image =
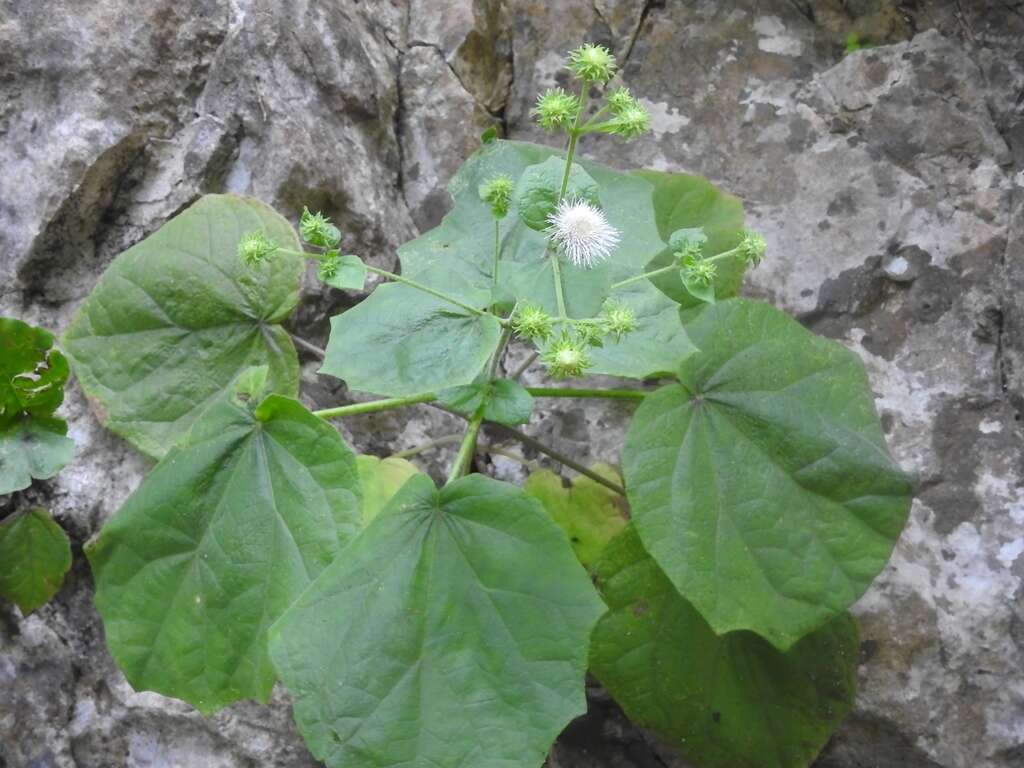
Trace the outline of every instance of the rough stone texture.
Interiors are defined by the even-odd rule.
[[[490,123],[522,139],[548,140],[527,118],[538,90],[565,81],[561,56],[585,38],[609,44],[624,63],[624,77],[654,112],[654,134],[632,144],[588,137],[581,151],[614,164],[699,172],[745,199],[751,223],[766,233],[771,257],[749,278],[747,291],[797,314],[808,326],[851,345],[866,361],[893,451],[918,480],[919,496],[890,566],[856,608],[863,630],[859,704],[819,762],[829,768],[1009,768],[1024,764],[1024,301],[1024,6],[1019,2],[788,1],[418,0],[274,3],[269,0],[55,0],[46,4],[0,0],[0,311],[61,331],[108,261],[204,192],[232,190],[258,195],[294,218],[304,203],[332,215],[346,233],[345,247],[391,267],[396,246],[443,215],[447,199],[438,191]],[[147,462],[99,427],[73,385],[64,410],[79,450],[74,463],[55,479],[0,502],[0,511],[46,503],[74,539],[76,564],[59,596],[31,618],[0,605],[0,767],[314,766],[291,724],[288,702],[280,692],[268,706],[239,703],[209,720],[157,694],[131,692],[104,649],[81,545],[117,508],[147,471]],[[596,687],[589,716],[574,723],[555,746],[551,766],[629,768],[682,764],[630,724]],[[591,402],[581,409],[546,409],[530,429],[577,458],[613,460],[629,407]],[[359,450],[384,454],[457,429],[451,416],[423,407],[346,420],[344,432]],[[321,290],[311,280],[294,328],[315,343],[324,343],[328,318],[360,297]],[[326,405],[349,397],[340,383],[317,377],[310,357],[303,375],[309,401]],[[510,480],[522,475],[519,466],[496,454],[480,466]],[[842,47],[850,32],[876,46],[843,56]],[[424,464],[436,473],[452,453],[441,451]]]

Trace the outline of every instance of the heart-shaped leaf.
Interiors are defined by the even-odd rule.
[[[332,329],[321,372],[343,379],[351,389],[391,396],[407,396],[470,383],[480,374],[497,345],[501,332],[499,320],[495,316],[474,314],[409,286],[396,283],[380,285],[367,299],[332,320]]]
[[[301,597],[271,630],[271,656],[294,701],[295,718],[312,753],[331,768],[378,768],[382,766],[472,766],[476,768],[538,768],[554,739],[568,721],[585,710],[583,682],[589,633],[604,608],[564,536],[534,500],[515,487],[473,474],[438,491],[427,476],[413,476],[382,512]]]
[[[596,582],[610,610],[594,628],[589,667],[634,723],[653,730],[701,768],[806,768],[852,706],[858,651],[858,634],[855,620],[843,613],[783,653],[758,636],[744,631],[717,636],[694,608],[680,596],[643,547],[631,528],[610,543],[595,569]]]
[[[0,596],[16,603],[24,616],[29,614],[50,600],[59,589],[72,561],[69,541],[62,528],[54,522],[47,510],[35,508],[15,515],[0,522]]]
[[[359,481],[354,456],[335,430],[294,400],[277,395],[268,396],[258,407],[250,389],[242,387],[217,399],[106,525],[87,550],[96,581],[96,604],[103,619],[109,648],[133,687],[182,698],[206,713],[243,698],[268,699],[275,678],[266,650],[266,630],[360,528]]]
[[[160,457],[193,422],[200,411],[229,388],[241,371],[252,365],[267,365],[273,392],[298,396],[298,359],[287,332],[280,325],[297,303],[299,282],[304,267],[302,258],[279,253],[250,268],[238,256],[238,243],[247,232],[260,231],[282,248],[298,249],[301,245],[290,224],[259,200],[233,195],[207,195],[141,242],[118,256],[103,274],[64,336],[64,345],[84,391],[93,400],[104,424],[150,456]]]
[[[665,386],[644,399],[634,416],[621,457],[635,526],[643,543],[683,596],[693,604],[717,633],[749,628],[783,650],[854,603],[885,564],[910,508],[910,485],[888,454],[863,367],[854,354],[835,342],[815,336],[785,314],[762,303],[732,299],[683,315],[688,334],[700,351],[680,362],[680,383]]]

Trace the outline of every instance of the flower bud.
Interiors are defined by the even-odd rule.
[[[335,249],[324,254],[320,262],[318,269],[318,277],[321,282],[326,282],[337,275],[339,266],[340,252]]]
[[[575,119],[580,107],[579,99],[574,95],[567,93],[561,88],[553,88],[538,97],[536,105],[531,114],[537,118],[539,124],[547,130],[569,127]]]
[[[696,241],[691,241],[684,244],[683,247],[677,250],[673,254],[681,267],[685,267],[702,259],[701,243]]]
[[[637,324],[636,317],[633,309],[625,305],[617,304],[609,304],[604,309],[602,318],[606,332],[619,339],[636,330]]]
[[[312,214],[305,206],[299,222],[300,235],[304,241],[312,245],[328,248],[335,248],[341,240],[341,232],[321,213]]]
[[[646,133],[650,127],[650,112],[637,102],[621,111],[613,120],[609,121],[609,125],[613,133],[627,139],[631,139]]]
[[[563,331],[562,335],[542,352],[541,359],[547,367],[549,373],[553,378],[560,379],[580,376],[592,365],[586,346]]]
[[[603,346],[603,338],[606,334],[605,326],[601,319],[597,318],[578,320],[575,324],[576,337],[580,344],[599,347]]]
[[[587,43],[570,52],[568,68],[578,77],[588,83],[604,83],[611,79],[616,70],[616,61],[614,56],[606,47]]]
[[[707,260],[690,258],[684,261],[682,269],[684,274],[685,279],[691,281],[697,285],[706,287],[712,284],[717,273],[717,267],[715,263]]]
[[[612,113],[617,116],[627,109],[636,105],[637,103],[628,88],[620,86],[607,97],[607,103]]]
[[[539,341],[546,341],[551,335],[553,327],[553,320],[542,308],[532,305],[527,305],[517,311],[512,321],[513,330],[522,338]]]
[[[502,219],[507,215],[514,189],[513,180],[507,174],[501,174],[492,178],[479,186],[478,191],[480,199],[489,205],[495,218]]]
[[[763,237],[758,233],[749,230],[746,231],[742,240],[738,247],[739,253],[748,265],[756,267],[762,260],[766,251],[766,243]]]
[[[243,236],[238,245],[238,254],[241,260],[249,267],[255,267],[277,250],[277,245],[267,238],[262,231],[254,231]]]

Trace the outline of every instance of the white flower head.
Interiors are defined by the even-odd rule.
[[[619,231],[609,223],[603,211],[584,199],[562,199],[555,212],[548,217],[549,226],[547,232],[552,242],[578,267],[591,268],[597,263],[608,258],[619,243],[621,238]]]

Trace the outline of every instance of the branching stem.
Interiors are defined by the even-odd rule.
[[[646,397],[646,393],[640,390],[602,389],[590,388],[559,388],[527,387],[527,392],[536,397],[567,398],[571,397],[586,398],[601,398],[631,400],[641,400]]]
[[[481,406],[471,418],[457,455],[450,470],[447,480],[446,485],[461,477],[468,468],[471,458],[475,451],[477,437],[483,422],[483,407]]]
[[[433,402],[437,396],[433,393],[424,393],[418,395],[403,397],[389,398],[341,406],[313,411],[314,415],[324,419],[328,419],[370,413],[399,408],[415,404]]]
[[[425,285],[416,281],[380,268],[365,263],[367,271],[383,276],[393,281],[407,285],[460,308],[474,315],[495,317],[504,326],[509,322],[505,319],[497,317],[488,312],[465,303],[454,297]],[[278,248],[278,252],[309,258],[319,259],[323,255],[302,251],[296,251],[292,249]]]
[[[664,267],[614,283],[609,287],[613,290],[620,288],[627,285],[673,271],[681,269],[680,264],[674,263]],[[739,246],[706,258],[702,261],[711,262],[720,260],[734,255],[740,251]]]

